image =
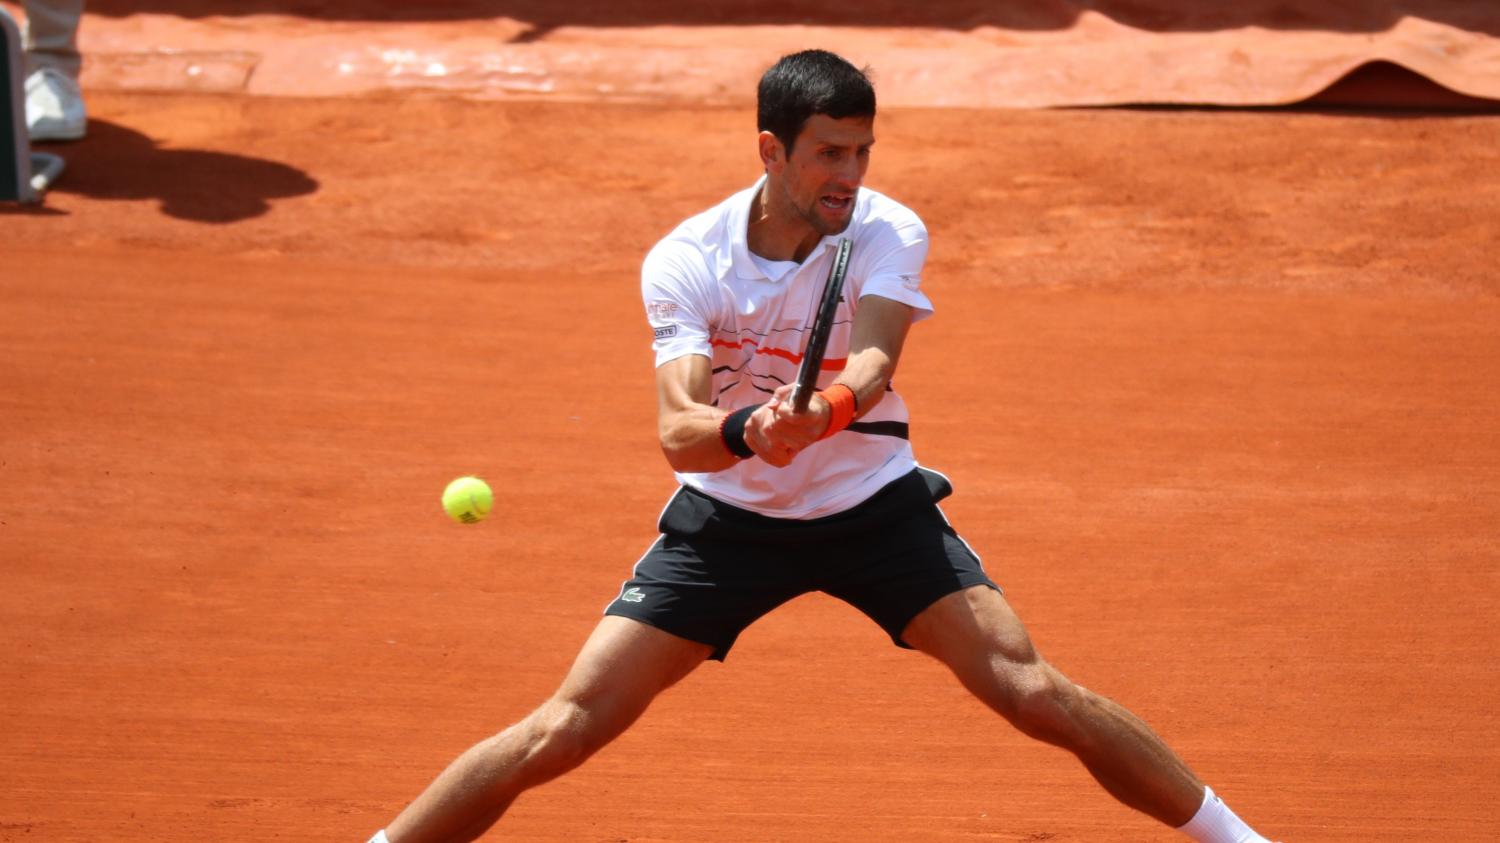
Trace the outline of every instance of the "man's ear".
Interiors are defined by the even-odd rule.
[[[761,131],[758,137],[758,147],[761,160],[763,165],[767,170],[778,169],[785,164],[785,151],[782,144],[776,136],[770,131]]]

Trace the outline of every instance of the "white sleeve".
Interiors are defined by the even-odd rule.
[[[697,354],[713,359],[710,338],[713,324],[717,317],[713,292],[716,288],[705,266],[701,252],[688,243],[668,239],[661,242],[649,252],[643,263],[641,285],[646,314],[654,335],[653,346],[656,367],[685,355]]]
[[[855,252],[864,252],[854,257],[860,272],[851,271],[851,279],[861,282],[855,292],[857,299],[869,295],[876,295],[908,305],[915,310],[913,323],[933,315],[933,305],[921,288],[921,276],[928,250],[928,239],[926,227],[915,213],[903,208],[901,213],[892,214],[868,225]]]

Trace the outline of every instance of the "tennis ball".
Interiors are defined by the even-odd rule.
[[[476,523],[487,517],[493,507],[493,495],[489,486],[480,477],[466,476],[453,480],[445,489],[442,495],[442,505],[445,512],[455,521],[468,524]]]

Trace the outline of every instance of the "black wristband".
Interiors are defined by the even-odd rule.
[[[732,412],[725,417],[720,426],[720,436],[728,450],[737,457],[744,458],[754,457],[755,453],[746,443],[744,435],[744,428],[749,418],[760,405],[751,405]]]

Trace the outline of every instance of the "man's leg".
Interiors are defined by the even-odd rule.
[[[1189,822],[1205,801],[1205,786],[1145,723],[1115,703],[1069,681],[1037,654],[1021,621],[998,592],[982,586],[948,595],[917,616],[902,635],[905,642],[945,663],[971,692],[1027,735],[1072,751],[1102,786],[1123,803],[1176,828]]]
[[[494,824],[520,793],[575,768],[632,724],[658,694],[685,677],[711,654],[711,646],[683,639],[630,619],[612,616],[602,619],[555,694],[524,719],[504,731],[470,748],[451,764],[385,831],[390,843],[452,843],[475,840]]]

